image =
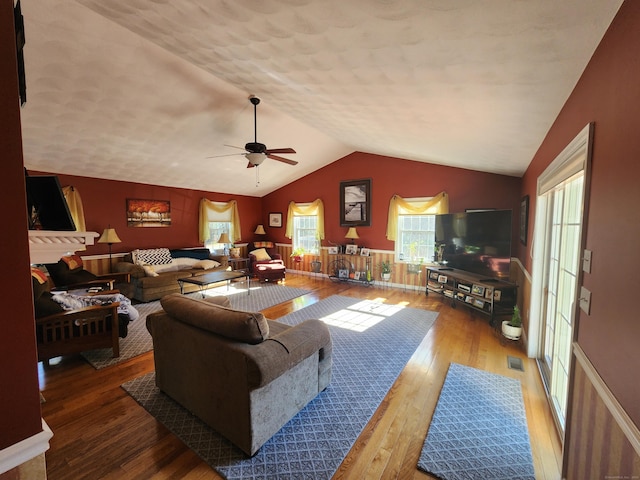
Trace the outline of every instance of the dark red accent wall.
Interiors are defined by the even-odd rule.
[[[115,229],[122,243],[112,245],[112,253],[128,252],[136,248],[150,248],[161,247],[176,248],[202,246],[198,239],[199,205],[202,198],[224,202],[236,199],[241,221],[242,241],[252,241],[255,228],[261,219],[261,198],[184,189],[128,182],[99,179],[61,174],[57,174],[61,186],[71,185],[78,190],[82,199],[87,231],[101,232],[110,225]],[[126,219],[126,198],[165,200],[170,201],[172,223],[167,227],[128,227]],[[82,255],[108,254],[108,245],[97,243],[88,247]],[[42,172],[28,172],[32,175],[47,174]]]
[[[531,226],[535,213],[535,189],[537,177],[587,123],[595,122],[592,164],[592,173],[585,244],[593,253],[591,273],[584,273],[584,284],[592,293],[590,316],[579,310],[578,328],[578,342],[610,389],[636,424],[640,425],[640,386],[636,372],[640,371],[640,316],[637,298],[640,287],[640,189],[640,57],[640,1],[625,1],[565,105],[540,147],[523,179],[524,192],[532,197]],[[521,251],[520,258],[530,271],[531,261],[527,252]]]
[[[2,238],[0,249],[4,274],[0,276],[0,291],[4,292],[6,301],[0,316],[0,350],[2,357],[0,372],[0,451],[42,431],[37,372],[34,318],[29,257],[20,118],[15,42],[13,23],[13,2],[1,1],[0,6],[0,88],[0,176],[2,183],[0,198],[2,202]]]
[[[263,197],[263,217],[269,236],[277,241],[290,242],[285,237],[285,228],[267,228],[267,216],[269,212],[282,212],[284,224],[289,202],[310,202],[318,198],[322,198],[325,209],[325,227],[326,241],[322,243],[328,246],[328,241],[344,244],[347,227],[340,227],[340,213],[339,194],[341,181],[370,178],[372,182],[372,219],[370,227],[358,227],[359,243],[370,248],[393,250],[394,243],[386,239],[386,230],[389,201],[395,193],[403,197],[429,197],[444,191],[448,192],[451,212],[461,212],[468,208],[492,208],[517,210],[519,206],[521,183],[520,178],[486,173],[371,154],[355,152]],[[514,234],[512,255],[516,253],[518,246],[517,236]],[[517,229],[518,215],[514,215],[514,233]]]

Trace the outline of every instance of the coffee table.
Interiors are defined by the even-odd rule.
[[[193,284],[198,286],[203,298],[205,297],[204,292],[210,285],[226,281],[228,290],[230,281],[237,278],[246,277],[247,287],[247,294],[250,295],[250,276],[248,272],[238,271],[221,271],[219,272],[214,272],[206,274],[183,278],[177,279],[180,286],[181,295],[184,293],[184,284],[187,283]]]

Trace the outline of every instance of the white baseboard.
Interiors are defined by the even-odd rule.
[[[0,474],[4,473],[42,454],[50,448],[49,441],[54,434],[42,418],[42,431],[34,435],[4,449],[0,451]]]

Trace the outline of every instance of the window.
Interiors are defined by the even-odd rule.
[[[317,254],[319,253],[319,241],[317,233],[318,217],[317,215],[300,215],[294,213],[294,225],[293,246],[293,250],[302,248],[306,253]]]
[[[390,201],[387,230],[387,238],[395,242],[395,261],[418,262],[428,262],[433,261],[435,250],[435,214],[448,213],[448,196],[444,191],[432,198],[415,198],[405,199],[395,194]]]
[[[228,245],[221,244],[217,242],[220,237],[221,233],[227,232],[230,239],[233,238],[232,231],[232,225],[230,221],[212,221],[208,223],[209,239],[205,243],[205,247],[209,248],[210,252],[220,251],[224,250]]]
[[[417,215],[413,214],[399,214],[398,219],[398,229],[395,246],[396,260],[412,262],[418,260],[422,262],[433,260],[435,245],[435,214],[421,214]]]

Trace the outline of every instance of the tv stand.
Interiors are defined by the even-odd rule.
[[[427,267],[426,271],[427,275],[425,294],[436,293],[450,299],[452,308],[456,308],[459,304],[467,307],[473,312],[478,312],[489,316],[492,324],[495,317],[511,315],[517,300],[517,285],[507,281],[483,276],[468,272],[447,267]]]

